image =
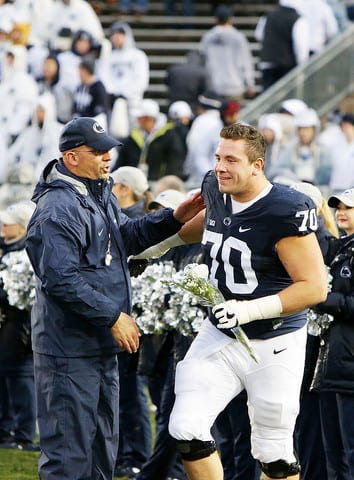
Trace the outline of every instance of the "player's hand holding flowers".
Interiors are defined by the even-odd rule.
[[[209,273],[207,265],[203,264],[190,264],[185,267],[184,272],[184,277],[179,281],[175,281],[173,280],[169,282],[171,285],[189,292],[196,296],[202,305],[215,308],[212,309],[215,316],[215,311],[224,311],[224,305],[230,304],[230,302],[225,302],[223,295],[208,279]],[[231,326],[225,328],[230,328],[236,338],[244,347],[254,361],[258,362],[258,358],[251,346],[247,336],[239,326],[237,315],[232,314],[233,319],[230,323]],[[241,303],[243,302],[230,301],[237,303]],[[223,312],[220,316],[224,317]]]
[[[217,305],[211,310],[218,321],[217,327],[221,329],[226,328],[230,329],[250,322],[255,320],[259,320],[271,318],[278,318],[282,311],[282,305],[278,295],[272,295],[257,299],[240,301],[234,300],[230,300]]]

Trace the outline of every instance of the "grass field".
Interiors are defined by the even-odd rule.
[[[37,465],[38,463],[39,453],[8,449],[0,449],[0,480],[38,480],[38,469]],[[152,431],[152,438],[154,443],[156,433],[155,410],[152,405],[150,397],[146,389],[150,410],[150,419]],[[128,480],[127,477],[114,477],[117,479],[124,480]],[[36,441],[38,443],[38,436]]]
[[[0,449],[0,480],[33,480],[38,479],[37,465],[39,453],[7,449]],[[116,477],[122,480],[127,478],[126,477]]]
[[[39,455],[37,452],[30,452],[7,449],[0,449],[0,480],[29,480],[38,479],[37,467],[37,463]]]

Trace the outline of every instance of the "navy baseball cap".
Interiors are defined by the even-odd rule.
[[[65,125],[62,131],[59,141],[59,151],[62,152],[84,145],[88,146],[96,150],[103,152],[110,150],[114,147],[123,145],[118,140],[108,135],[104,129],[94,118],[88,117],[79,117],[72,120]]]

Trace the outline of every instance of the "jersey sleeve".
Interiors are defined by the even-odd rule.
[[[276,193],[270,205],[272,212],[272,218],[269,219],[269,224],[272,224],[277,241],[284,237],[291,236],[303,236],[317,231],[318,223],[316,207],[312,199],[306,195],[294,189],[287,187],[281,187]]]

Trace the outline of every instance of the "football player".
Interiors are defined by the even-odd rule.
[[[237,123],[223,128],[220,134],[221,138],[216,150],[214,171],[207,173],[202,184],[202,194],[207,208],[182,228],[178,234],[144,254],[151,256],[166,246],[202,241],[208,253],[210,279],[221,291],[226,301],[213,307],[185,358],[177,365],[175,390],[176,398],[169,425],[170,434],[175,438],[190,480],[223,480],[223,470],[210,429],[218,415],[236,395],[246,388],[251,426],[252,455],[259,461],[266,479],[298,478],[299,467],[293,445],[293,431],[299,407],[299,394],[303,374],[306,337],[306,308],[322,301],[327,297],[327,275],[315,233],[317,226],[316,206],[309,197],[289,187],[270,183],[264,173],[265,144],[263,136],[252,126]],[[258,362],[252,359],[242,344],[235,339],[234,330],[240,326],[248,336],[251,344],[258,357]]]

